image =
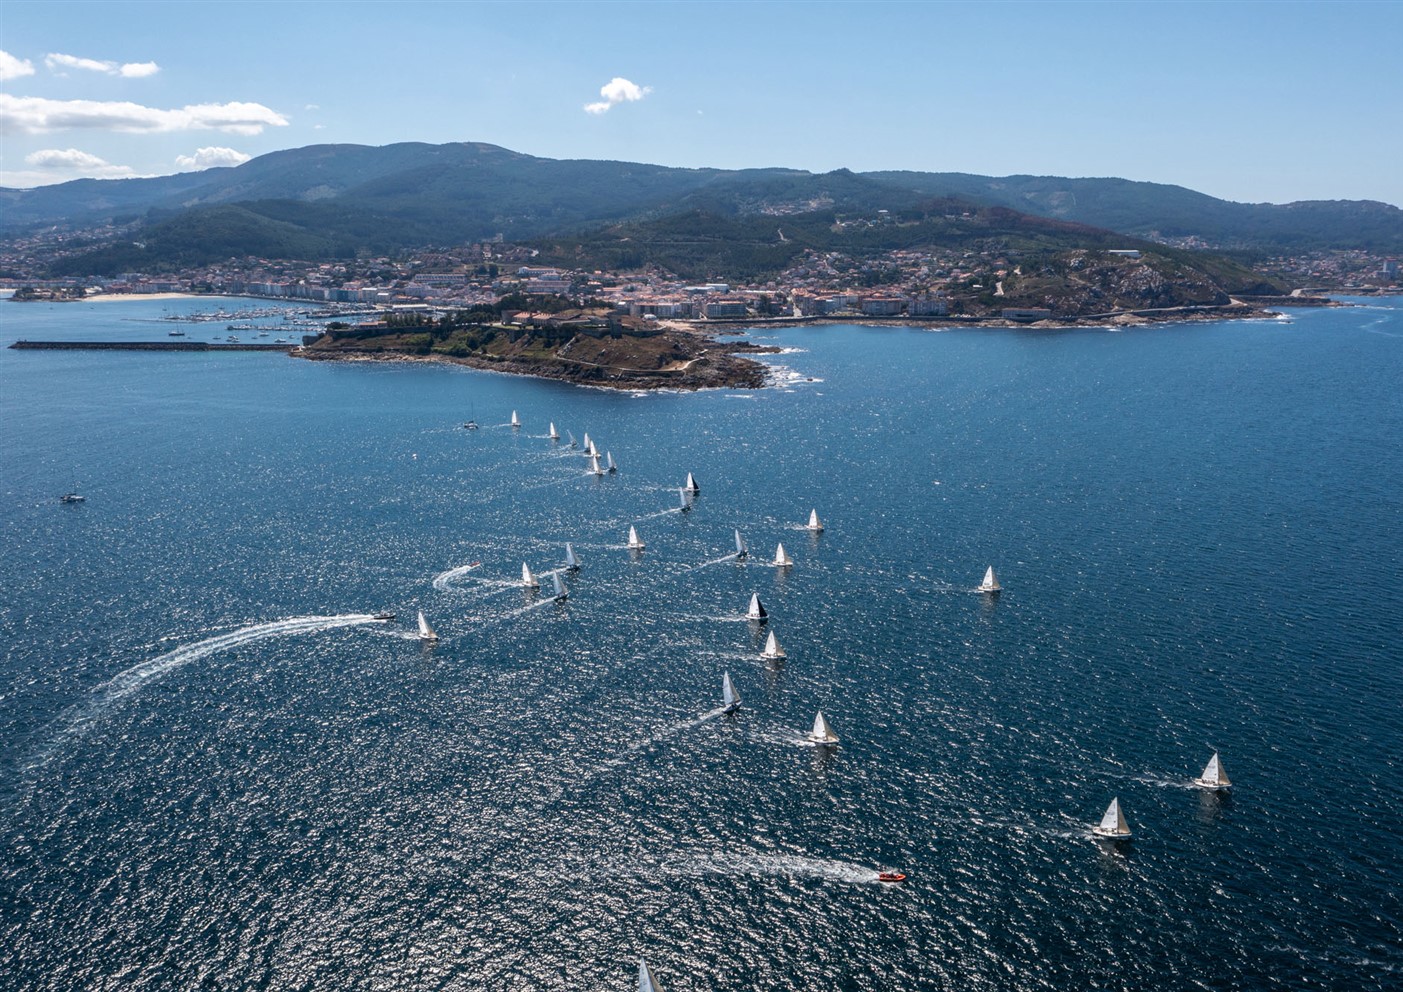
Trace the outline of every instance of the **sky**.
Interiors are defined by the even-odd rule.
[[[548,158],[614,159],[684,167],[884,170],[1117,177],[1180,185],[1242,203],[1367,198],[1403,206],[1403,0],[1368,2],[748,2],[516,3],[256,0],[158,3],[4,0],[0,8],[0,186],[27,188],[75,179],[162,175],[237,163],[272,151],[316,144],[478,141]]]

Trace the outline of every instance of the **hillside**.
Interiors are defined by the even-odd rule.
[[[950,173],[889,172],[816,174],[793,169],[682,169],[636,163],[538,158],[483,143],[405,143],[386,146],[322,145],[271,153],[234,167],[150,179],[84,180],[31,190],[0,190],[0,235],[12,237],[44,225],[82,227],[142,220],[142,241],[182,246],[164,255],[147,249],[148,264],[171,264],[200,239],[188,232],[209,232],[203,247],[213,257],[256,253],[268,246],[310,258],[333,257],[350,250],[384,251],[403,246],[470,241],[500,234],[509,240],[563,235],[626,221],[645,222],[696,211],[722,217],[779,217],[823,211],[903,210],[933,199],[952,197],[983,207],[998,207],[1148,238],[1194,238],[1223,247],[1279,251],[1341,248],[1403,253],[1403,210],[1367,201],[1319,201],[1284,205],[1231,203],[1175,186],[1122,180],[1016,176],[999,178]],[[94,257],[120,266],[134,264],[130,251]]]

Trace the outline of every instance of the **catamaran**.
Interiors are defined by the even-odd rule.
[[[553,599],[557,602],[564,602],[568,597],[568,591],[564,585],[558,572],[552,572],[551,575],[553,582]]]
[[[744,560],[748,555],[748,549],[739,530],[735,529],[734,534],[736,551],[735,556],[737,560]]]
[[[740,708],[741,701],[738,693],[734,687],[728,672],[723,674],[723,703],[721,713],[731,713]]]
[[[522,586],[529,589],[538,589],[540,584],[536,576],[535,577],[525,562],[522,566]]]
[[[565,567],[571,571],[578,571],[581,567],[578,559],[574,552],[571,544],[568,541],[565,545]]]
[[[821,533],[824,529],[817,514],[816,509],[812,509],[806,528],[809,531],[813,533]]]
[[[761,653],[761,657],[768,660],[781,660],[786,658],[786,654],[780,645],[774,631],[770,631],[764,648]]]
[[[635,527],[631,525],[629,529],[627,547],[631,550],[642,550],[645,546],[644,542],[640,539]]]
[[[778,543],[774,560],[772,564],[777,567],[787,568],[793,565],[792,559],[790,559],[785,550],[782,543]]]
[[[1194,784],[1202,788],[1218,791],[1230,791],[1232,784],[1230,780],[1222,766],[1218,753],[1214,752],[1203,771],[1202,775],[1194,780]]]
[[[644,959],[639,958],[639,967],[638,992],[663,992],[662,987],[653,976],[649,967]]]
[[[691,472],[689,472],[686,479],[685,488],[694,494],[699,494],[700,489]]]
[[[435,642],[439,639],[438,636],[428,623],[422,610],[419,610],[417,618],[420,640],[426,642]]]
[[[811,731],[808,735],[808,740],[816,744],[831,746],[839,743],[839,738],[832,730],[821,711],[818,711]]]
[[[513,409],[511,417],[510,426],[514,428],[519,428],[521,424],[516,410]]]
[[[1129,825],[1119,806],[1118,798],[1113,798],[1099,824],[1092,828],[1092,834],[1099,838],[1114,840],[1129,840],[1132,835]]]
[[[749,605],[747,613],[747,619],[755,621],[764,621],[767,617],[767,613],[760,601],[757,593],[753,593]]]
[[[607,472],[613,474],[617,472],[617,467],[612,457],[611,452],[606,452],[606,456],[605,459]]]
[[[559,440],[560,436],[553,421],[549,423],[548,438],[552,440]]]

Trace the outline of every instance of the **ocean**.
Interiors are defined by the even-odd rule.
[[[753,332],[774,345],[775,389],[643,395],[422,364],[311,363],[280,354],[0,351],[0,987],[30,990],[632,990],[642,955],[668,990],[1398,989],[1403,986],[1403,457],[1403,303],[1394,297],[1260,321],[1057,331],[828,326]],[[170,316],[213,309],[209,299],[0,306],[0,347],[20,338],[164,338]],[[581,453],[546,437],[549,422],[613,455],[620,472],[596,478]],[[1089,831],[1118,797],[1135,838],[1107,845]],[[561,604],[548,594],[568,540],[583,563]],[[1235,785],[1228,795],[1191,785],[1215,750]],[[830,749],[803,740],[820,709],[841,740]],[[743,699],[738,713],[717,714],[727,671]],[[442,639],[427,647],[413,633],[421,608]],[[782,664],[759,657],[769,630],[788,653]],[[997,597],[974,591],[990,564],[1004,587]],[[520,587],[521,564],[545,576],[543,595]],[[190,339],[224,338],[220,323],[187,325]],[[690,471],[701,487],[683,514],[678,490]],[[764,626],[743,618],[752,593],[770,612]],[[793,568],[769,565],[782,541]],[[738,528],[751,556],[732,558]],[[647,549],[623,547],[633,525]]]

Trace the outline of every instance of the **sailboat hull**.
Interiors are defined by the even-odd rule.
[[[1232,788],[1231,784],[1226,784],[1212,781],[1201,778],[1197,778],[1193,780],[1193,784],[1200,788],[1212,791],[1227,792]]]
[[[1121,832],[1103,829],[1098,826],[1091,829],[1091,833],[1098,839],[1120,841],[1128,840],[1132,838],[1132,832],[1128,831]]]

